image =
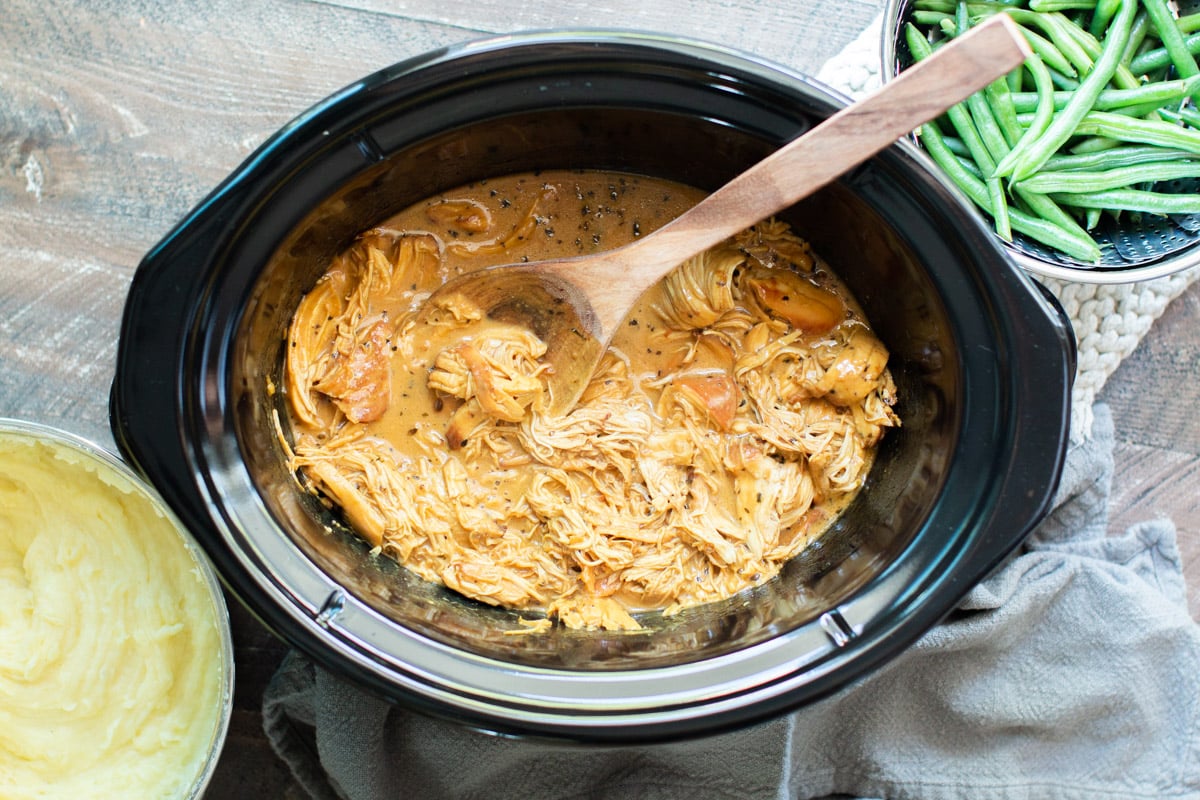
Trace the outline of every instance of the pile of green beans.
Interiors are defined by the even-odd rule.
[[[1082,263],[1099,263],[1102,248],[1092,234],[1104,216],[1200,213],[1200,193],[1169,193],[1155,189],[1158,182],[1200,178],[1200,113],[1191,99],[1200,92],[1200,14],[1175,18],[1165,0],[995,0],[986,3],[955,0],[912,0],[903,29],[903,39],[913,62],[925,58],[943,43],[996,14],[1007,13],[1020,28],[1034,52],[1021,67],[918,130],[918,141],[961,190],[992,219],[998,236],[1011,242],[1015,231]]]

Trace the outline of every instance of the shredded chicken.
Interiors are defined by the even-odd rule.
[[[368,542],[422,576],[484,603],[539,612],[569,627],[635,631],[640,611],[677,609],[721,599],[768,580],[811,542],[863,484],[875,447],[887,428],[900,425],[886,351],[846,291],[808,246],[779,221],[764,223],[685,263],[649,293],[622,328],[576,409],[558,418],[546,412],[545,345],[527,330],[481,320],[477,309],[446,307],[427,325],[414,324],[415,311],[445,276],[481,266],[461,261],[502,246],[499,261],[519,259],[524,242],[554,225],[553,200],[568,193],[543,183],[522,211],[488,203],[497,191],[437,199],[425,206],[424,230],[416,209],[394,224],[369,232],[338,258],[301,304],[290,327],[285,384],[290,413],[292,466],[313,490],[330,499]],[[523,632],[541,632],[546,624],[522,619]]]

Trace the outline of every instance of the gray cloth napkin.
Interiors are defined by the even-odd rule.
[[[944,798],[1200,798],[1200,629],[1188,613],[1174,526],[1167,519],[1142,523],[1119,535],[1107,535],[1107,507],[1113,468],[1113,427],[1107,407],[1097,406],[1092,436],[1071,449],[1054,510],[1006,564],[970,593],[952,615],[894,661],[837,695],[766,724],[702,740],[645,747],[592,749],[490,737],[389,705],[291,654],[285,659],[264,698],[264,726],[277,751],[314,799],[469,798],[484,800],[557,800],[569,798],[815,798],[833,794],[929,800]]]

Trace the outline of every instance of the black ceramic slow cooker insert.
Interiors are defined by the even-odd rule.
[[[111,403],[112,429],[125,456],[154,484],[208,553],[229,588],[273,630],[320,665],[391,700],[487,730],[589,741],[647,741],[713,732],[767,718],[834,692],[902,651],[948,612],[1045,514],[1058,478],[1065,446],[1072,356],[1069,329],[1028,278],[1008,261],[974,214],[915,149],[900,143],[783,215],[848,284],[891,352],[904,427],[887,435],[864,490],[832,530],[764,586],[670,617],[646,614],[642,633],[555,630],[529,636],[504,636],[516,614],[464,599],[372,554],[335,514],[298,489],[275,433],[284,332],[302,294],[357,233],[421,199],[473,180],[542,168],[592,168],[654,175],[713,189],[845,103],[805,77],[726,50],[664,37],[615,32],[558,32],[499,38],[434,52],[371,75],[309,110],[269,140],[145,257],[134,278],[124,316]]]

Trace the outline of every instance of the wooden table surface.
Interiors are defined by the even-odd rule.
[[[863,29],[884,3],[840,0],[680,0],[654,3],[614,0],[606,4],[564,0],[545,6],[496,0],[457,3],[452,0],[321,0],[153,3],[130,0],[5,0],[0,31],[0,415],[60,426],[111,448],[107,403],[125,291],[142,255],[270,134],[308,106],[368,72],[439,46],[490,33],[563,26],[650,29],[721,42],[812,73]],[[1188,575],[1193,616],[1200,618],[1200,429],[1193,416],[1200,405],[1200,283],[1172,304],[1132,357],[1122,365],[1101,396],[1114,409],[1118,441],[1112,528],[1163,514],[1175,520]],[[260,694],[286,649],[240,607],[231,603],[238,675],[233,722],[209,797],[299,798],[303,796],[263,739],[259,717]]]

